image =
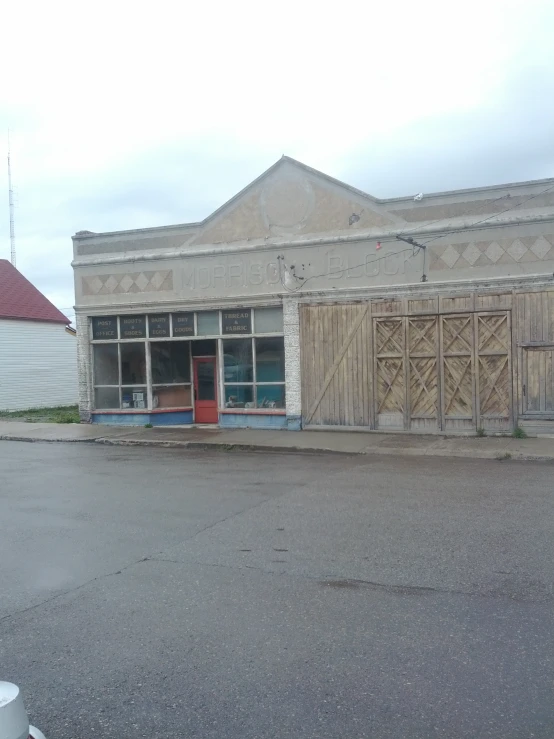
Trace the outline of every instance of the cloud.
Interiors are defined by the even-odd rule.
[[[485,186],[550,177],[554,176],[554,76],[551,71],[540,67],[521,70],[510,75],[510,79],[478,109],[454,114],[448,113],[422,118],[415,122],[408,121],[390,135],[386,135],[366,146],[344,155],[341,164],[348,181],[378,197],[398,197],[421,191],[429,192]]]
[[[42,5],[23,0],[10,6],[0,56],[6,79],[0,91],[0,132],[12,128],[18,267],[64,311],[73,304],[71,235],[78,230],[117,230],[202,220],[285,153],[381,198],[547,177],[553,175],[554,63],[551,47],[554,7],[548,0],[466,0],[462,9],[437,0],[380,4],[346,0],[328,14],[316,0],[283,0],[278,5],[241,0],[235,3],[183,4],[161,0],[151,12],[142,12],[130,1],[83,6],[61,0]],[[0,256],[9,256],[9,235],[7,206],[0,210]]]

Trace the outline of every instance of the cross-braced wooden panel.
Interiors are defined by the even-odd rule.
[[[442,317],[443,390],[443,411],[444,417],[472,418],[474,405],[473,338],[473,314],[461,314]]]
[[[486,353],[505,354],[509,353],[511,341],[510,329],[507,312],[500,314],[477,314],[478,330],[478,350],[480,354]]]
[[[437,317],[412,318],[408,318],[408,348],[410,381],[409,390],[409,405],[411,418],[437,418],[438,407]]]
[[[402,317],[392,319],[376,319],[375,324],[375,348],[377,356],[383,355],[390,356],[402,356],[404,349],[404,334],[403,329],[404,325]]]
[[[393,359],[395,358],[377,358],[377,380],[378,394],[377,401],[378,405],[377,410],[378,413],[384,413],[403,412],[405,392],[404,387],[404,367],[403,358]]]
[[[491,417],[509,419],[511,411],[511,375],[510,360],[511,334],[508,313],[500,314],[480,314],[476,315],[477,325],[477,339],[479,394],[479,413],[481,418]]]
[[[377,414],[386,413],[403,413],[405,405],[404,335],[404,318],[399,318],[375,319],[376,374],[376,400]]]

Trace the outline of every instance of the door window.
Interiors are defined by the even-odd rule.
[[[216,401],[215,390],[215,362],[209,361],[211,362],[197,362],[197,400],[202,401]]]

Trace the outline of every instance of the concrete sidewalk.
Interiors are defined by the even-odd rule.
[[[189,449],[209,449],[263,451],[287,451],[291,452],[431,456],[459,457],[489,459],[554,460],[554,438],[545,437],[522,439],[507,437],[448,437],[432,435],[384,434],[373,432],[314,431],[291,432],[287,431],[229,430],[188,427],[154,428],[73,424],[30,423],[15,421],[0,421],[0,440],[43,442],[90,442],[117,445],[132,445],[173,447]]]

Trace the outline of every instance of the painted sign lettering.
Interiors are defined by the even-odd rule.
[[[92,317],[92,323],[93,339],[96,340],[118,339],[117,326],[117,317],[113,316],[111,317]]]
[[[223,334],[252,334],[251,323],[251,309],[235,310],[222,311],[222,330]]]
[[[172,313],[173,332],[173,336],[183,336],[187,335],[189,336],[194,335],[194,313]]]
[[[145,316],[121,316],[120,321],[121,339],[140,338],[146,338],[146,323]]]
[[[149,335],[151,338],[158,337],[170,337],[170,331],[169,314],[156,314],[148,316],[149,326]]]

